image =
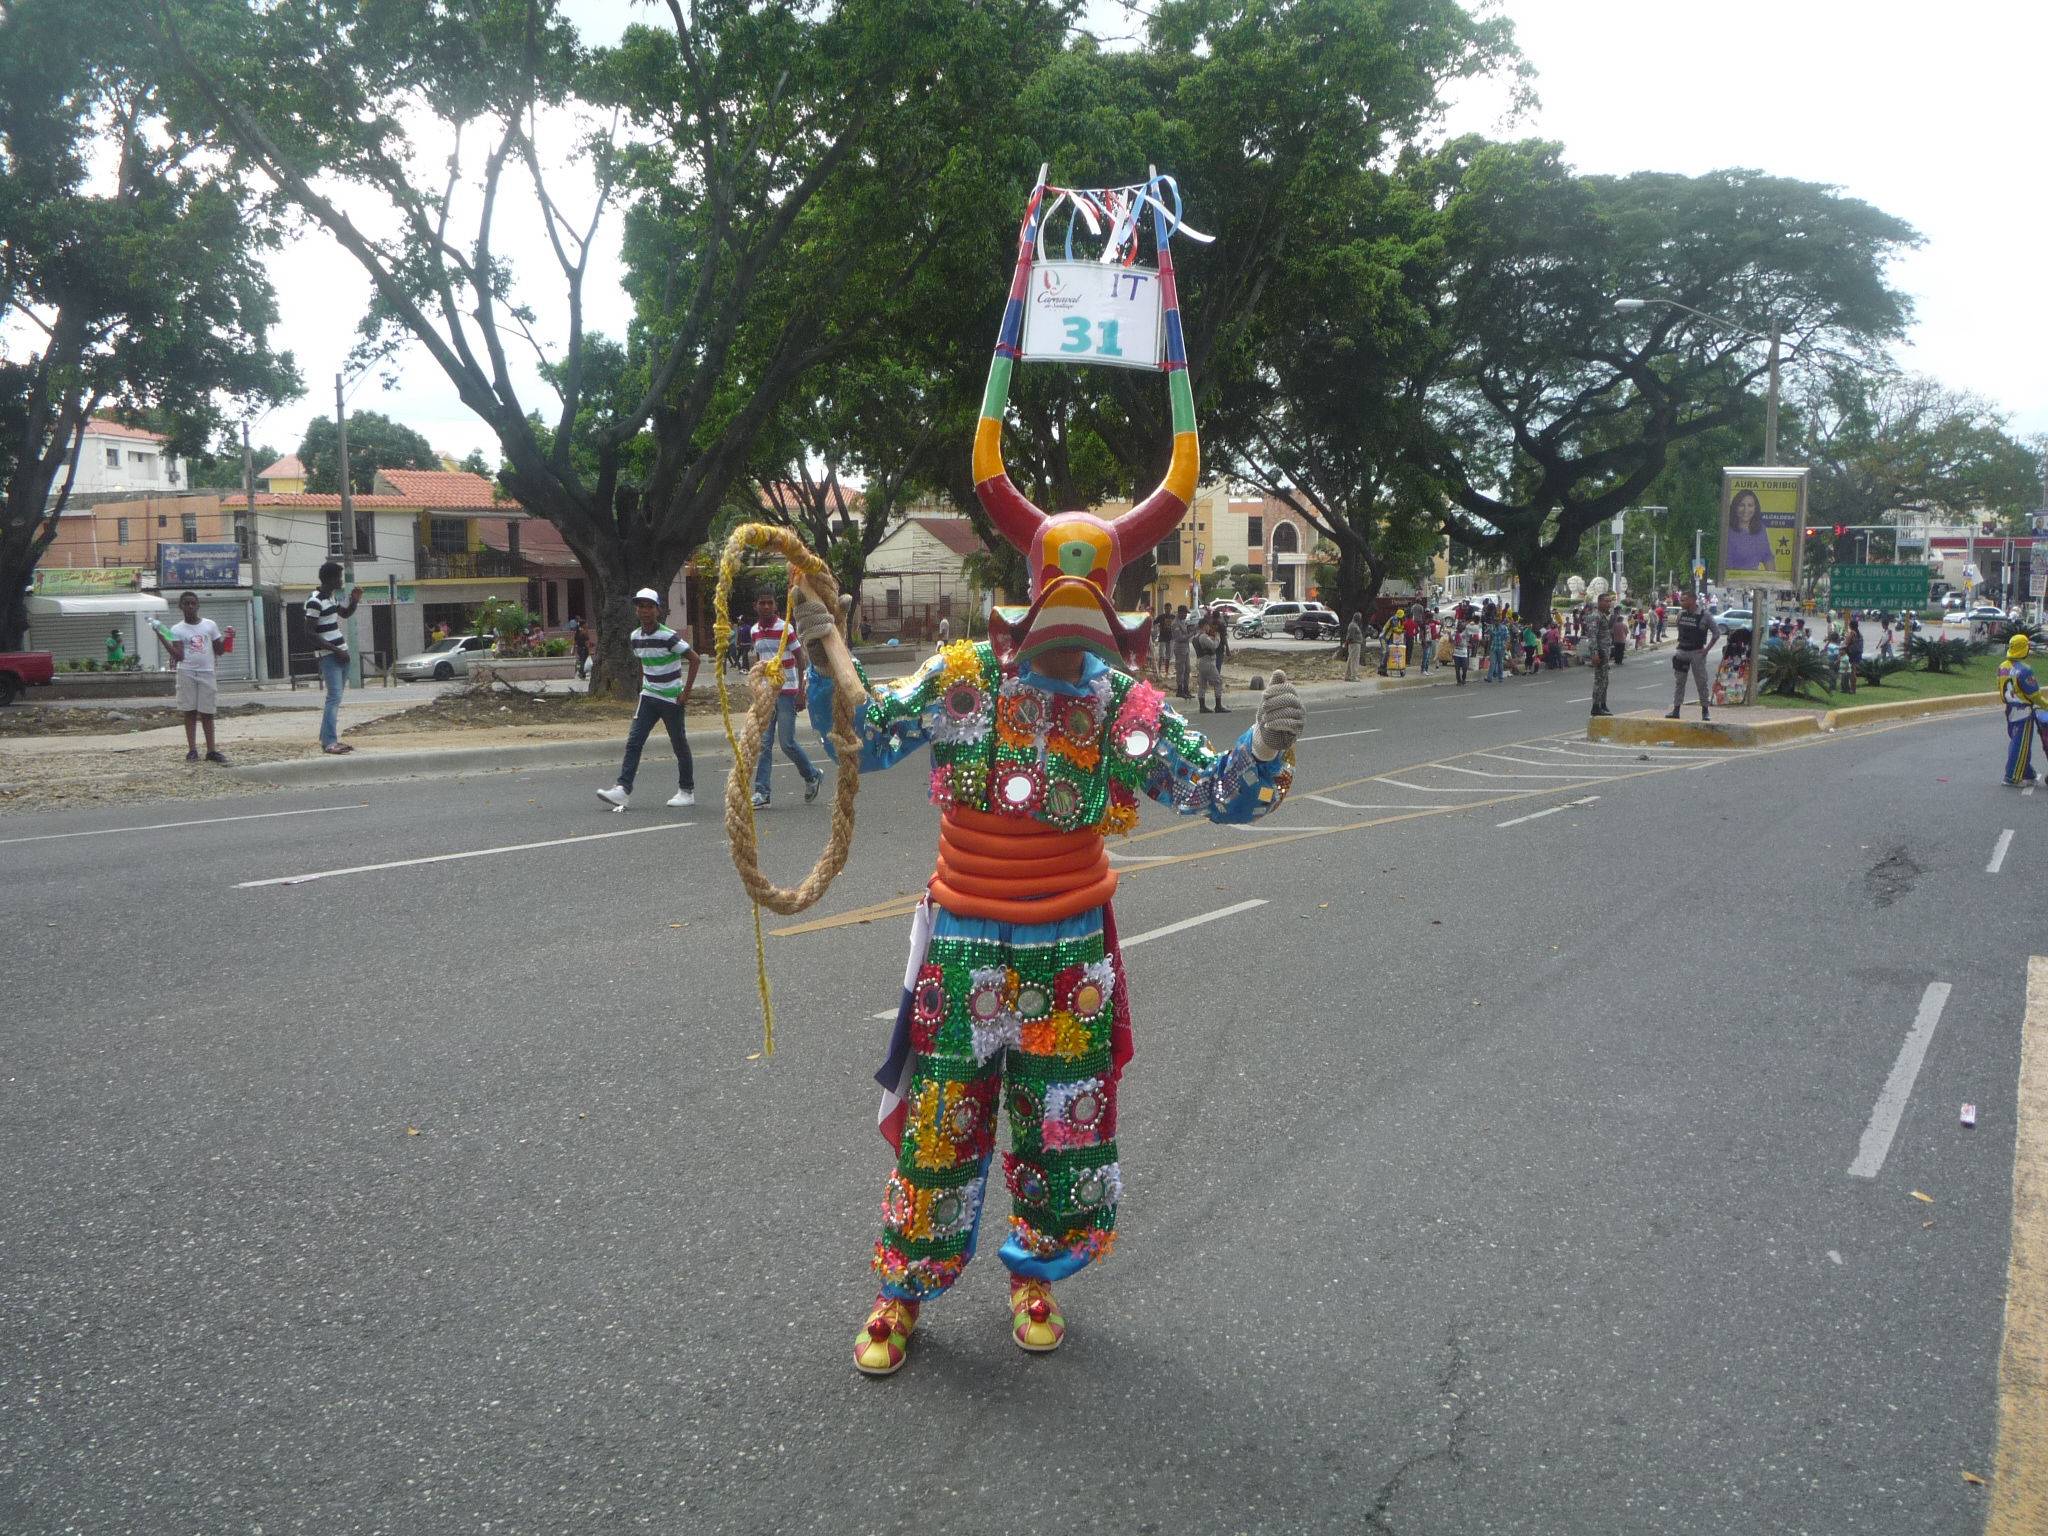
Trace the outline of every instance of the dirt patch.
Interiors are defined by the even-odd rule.
[[[1877,908],[1884,908],[1911,893],[1918,878],[1926,870],[1905,849],[1892,849],[1869,869],[1864,879],[1865,890]]]
[[[61,735],[121,735],[183,724],[183,713],[170,706],[139,706],[114,709],[91,706],[40,705],[30,706],[19,705],[0,710],[0,738]],[[265,706],[258,704],[220,706],[215,716],[220,719],[265,713]]]
[[[228,777],[217,764],[186,764],[183,745],[112,751],[103,753],[0,758],[0,815],[37,811],[86,809],[116,803],[199,800],[265,792],[268,787]],[[315,743],[287,744],[265,743],[260,757],[266,762],[313,755],[318,749]],[[231,753],[231,761],[243,760]]]
[[[542,693],[502,686],[451,692],[435,699],[350,729],[344,733],[353,739],[454,730],[497,729],[512,730],[535,727],[591,726],[622,730],[637,709],[637,701],[595,700],[584,694]],[[707,690],[700,686],[688,701],[702,707]],[[715,695],[708,701],[715,707]]]

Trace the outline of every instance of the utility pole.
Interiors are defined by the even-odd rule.
[[[342,373],[335,375],[336,415],[338,445],[340,509],[344,595],[352,592],[355,585],[354,559],[357,543],[353,509]],[[364,669],[357,643],[356,621],[352,612],[347,619],[347,645],[356,667],[356,687],[364,686]]]
[[[246,535],[252,599],[251,618],[253,653],[251,659],[251,678],[257,685],[265,681],[267,651],[265,619],[259,555],[261,540],[257,525],[249,426],[246,420],[241,425]]]
[[[1767,364],[1768,376],[1765,423],[1764,465],[1768,468],[1777,465],[1780,377],[1781,324],[1775,316],[1771,323]],[[1748,659],[1744,702],[1754,704],[1757,699],[1757,668],[1766,633],[1771,595],[1768,587],[1757,587],[1752,594],[1752,639]],[[1806,537],[1804,527],[1794,530],[1802,545]]]

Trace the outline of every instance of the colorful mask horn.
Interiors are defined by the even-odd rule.
[[[1192,501],[1199,475],[1200,453],[1170,246],[1171,230],[1160,202],[1152,203],[1163,312],[1167,376],[1174,436],[1172,459],[1163,482],[1129,511],[1111,520],[1080,510],[1046,514],[1019,491],[1006,473],[999,442],[1012,369],[1020,357],[1025,301],[1047,186],[1042,170],[1022,222],[1016,267],[992,363],[972,454],[977,498],[1003,536],[1027,558],[1033,606],[1016,617],[997,609],[1001,625],[991,622],[997,648],[1023,659],[1055,646],[1081,646],[1128,665],[1141,664],[1149,643],[1149,616],[1120,616],[1113,607],[1114,585],[1124,564],[1146,553],[1177,527]]]

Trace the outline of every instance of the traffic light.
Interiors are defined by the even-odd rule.
[[[1833,524],[1833,533],[1836,539],[1841,539],[1847,530],[1846,525],[1839,523]]]

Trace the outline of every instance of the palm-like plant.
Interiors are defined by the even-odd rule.
[[[1876,686],[1881,685],[1884,678],[1901,671],[1910,670],[1911,663],[1905,658],[1896,656],[1888,657],[1866,655],[1858,665],[1857,674],[1860,683]]]
[[[1972,653],[1971,641],[1958,638],[1942,638],[1916,634],[1908,643],[1907,654],[1909,660],[1917,662],[1929,673],[1946,673],[1965,664]]]
[[[1779,642],[1770,642],[1758,659],[1757,682],[1761,691],[1789,697],[1796,696],[1817,697],[1808,690],[1816,688],[1831,693],[1833,689],[1831,672],[1825,654],[1810,646],[1792,646]]]

